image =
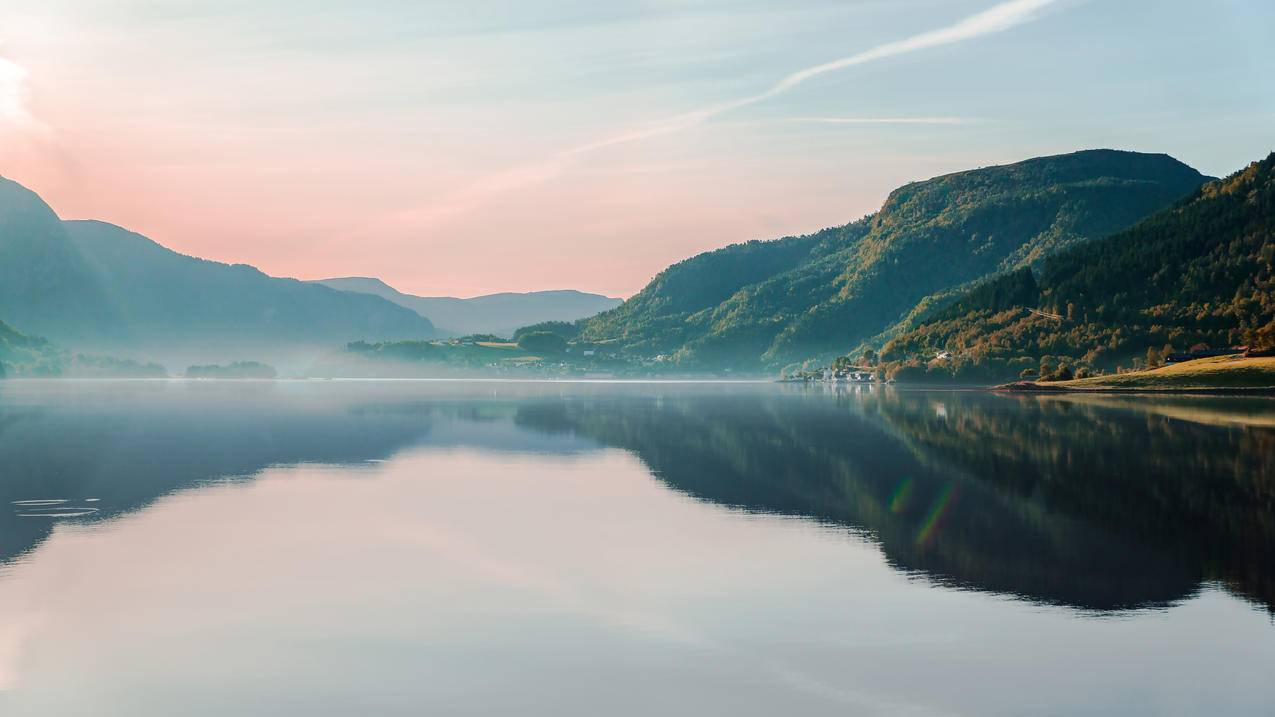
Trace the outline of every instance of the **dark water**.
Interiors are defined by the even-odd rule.
[[[394,382],[12,382],[0,383],[0,708],[4,715],[692,714],[1037,715],[1270,715],[1275,685],[1275,404],[1264,399],[1008,397],[980,393],[832,391],[771,385]]]

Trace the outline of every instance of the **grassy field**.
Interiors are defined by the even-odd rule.
[[[1275,390],[1275,357],[1251,358],[1229,356],[1202,359],[1165,366],[1157,369],[1052,383],[1048,385],[1077,390],[1102,390],[1117,389],[1140,390],[1233,389],[1250,389],[1267,388]]]

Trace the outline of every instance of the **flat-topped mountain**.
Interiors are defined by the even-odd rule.
[[[851,223],[804,236],[739,244],[693,257],[662,271],[645,289],[619,307],[586,322],[581,339],[640,355],[666,354],[685,367],[735,366],[758,369],[812,357],[829,357],[907,325],[943,297],[984,277],[1037,264],[1052,253],[1122,230],[1196,189],[1209,178],[1167,155],[1108,150],[1092,150],[955,173],[906,185],[891,193],[878,213]]]
[[[620,305],[620,299],[572,290],[556,290],[519,293],[507,292],[468,298],[414,296],[400,292],[379,279],[363,277],[321,279],[317,283],[345,291],[376,295],[415,311],[428,318],[441,329],[456,334],[493,334],[508,336],[517,328],[547,321],[573,321],[592,316]]]

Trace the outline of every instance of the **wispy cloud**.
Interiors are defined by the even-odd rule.
[[[976,123],[977,120],[961,117],[887,117],[883,118],[871,117],[796,117],[787,119],[787,122],[829,124],[865,125],[963,125]]]
[[[952,25],[877,46],[859,53],[793,72],[778,81],[762,92],[669,118],[644,129],[589,143],[566,151],[563,155],[572,155],[688,129],[725,113],[772,99],[820,75],[909,53],[964,41],[1003,31],[1033,20],[1041,10],[1053,4],[1058,0],[1010,0],[968,17]]]
[[[472,211],[493,196],[557,176],[577,157],[607,148],[685,131],[726,113],[773,99],[812,79],[825,74],[918,51],[971,40],[1007,30],[1036,19],[1040,12],[1059,0],[1009,0],[967,17],[951,25],[873,47],[864,51],[790,73],[761,92],[666,118],[637,129],[592,141],[564,150],[538,162],[494,173],[442,198],[430,206],[409,213],[413,218],[435,220]],[[961,124],[962,119],[934,117],[881,119],[831,118],[819,121],[866,124]]]

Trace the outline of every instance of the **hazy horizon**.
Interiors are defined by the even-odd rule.
[[[891,189],[907,182],[962,169],[1098,147],[1167,153],[1210,175],[1226,174],[1271,151],[1275,94],[1262,74],[1275,60],[1263,31],[1275,24],[1275,5],[1238,1],[1213,4],[1039,0],[881,3],[802,0],[782,9],[711,1],[594,5],[568,0],[531,6],[499,2],[330,5],[318,14],[299,4],[55,1],[0,11],[0,172],[37,192],[65,218],[97,219],[121,225],[184,254],[254,265],[272,275],[309,279],[366,275],[422,297],[568,288],[628,297],[671,262],[730,243],[809,232],[874,212]]]

